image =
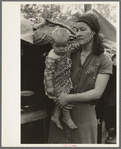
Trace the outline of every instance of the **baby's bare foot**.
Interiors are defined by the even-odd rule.
[[[63,128],[59,120],[60,119],[58,119],[53,116],[52,118],[51,116],[51,120],[56,124],[56,126],[62,130],[63,130]]]
[[[72,120],[73,119],[67,119],[63,118],[63,120],[67,125],[70,129],[77,129],[77,127]]]

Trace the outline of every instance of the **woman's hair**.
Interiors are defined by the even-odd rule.
[[[100,55],[100,54],[104,53],[104,48],[103,41],[100,35],[96,33],[94,36],[93,50],[93,51],[96,55]]]
[[[103,41],[101,36],[99,35],[100,27],[99,21],[96,15],[93,11],[89,11],[83,14],[77,13],[76,12],[76,16],[75,14],[70,21],[75,22],[83,22],[87,24],[89,27],[90,25],[91,30],[93,30],[95,32],[94,39],[93,52],[97,55],[99,55],[103,53],[104,51]]]

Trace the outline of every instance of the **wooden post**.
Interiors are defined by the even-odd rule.
[[[84,10],[85,12],[91,10],[92,9],[92,5],[90,4],[84,4]]]

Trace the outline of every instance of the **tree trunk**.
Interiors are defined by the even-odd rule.
[[[92,9],[92,5],[90,4],[84,4],[84,10],[85,12],[91,10]]]

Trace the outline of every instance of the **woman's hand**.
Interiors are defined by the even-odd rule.
[[[64,94],[64,93],[60,95],[55,101],[55,102],[57,106],[58,107],[62,108],[69,103],[69,94]]]

